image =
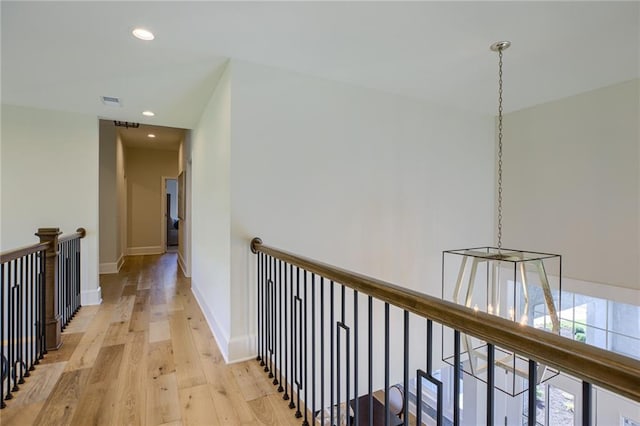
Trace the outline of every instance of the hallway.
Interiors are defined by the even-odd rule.
[[[190,280],[184,277],[177,267],[177,256],[174,252],[159,256],[129,256],[119,274],[101,276],[103,305],[83,307],[63,333],[63,345],[60,350],[50,352],[0,413],[0,424],[5,425],[188,425],[235,425],[239,424],[296,425],[300,423],[256,361],[226,365],[201,311],[190,290]]]

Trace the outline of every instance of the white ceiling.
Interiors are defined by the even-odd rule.
[[[81,112],[108,118],[187,128],[194,127],[229,57],[245,60],[489,114],[495,112],[497,57],[487,47],[496,40],[509,39],[514,44],[505,54],[505,110],[510,111],[601,87],[640,76],[640,2],[215,2],[2,2],[2,102]],[[143,42],[129,35],[135,26],[145,26],[157,35],[153,42]],[[110,109],[99,101],[100,95],[121,97],[124,106]],[[148,108],[157,113],[152,119],[139,113]]]

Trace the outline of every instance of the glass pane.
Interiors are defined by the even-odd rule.
[[[615,333],[609,333],[609,350],[628,356],[640,359],[640,340],[635,338]]]
[[[549,425],[571,425],[575,424],[574,415],[575,406],[574,408],[575,399],[574,395],[557,388],[549,384],[548,390],[549,394]]]
[[[575,321],[580,323],[598,327],[604,329],[607,327],[607,301],[604,299],[577,294],[575,294],[574,313]]]
[[[636,306],[627,304],[609,301],[609,330],[611,331],[629,336],[633,336],[640,337],[640,306]]]
[[[536,392],[536,424],[544,426],[546,424],[545,421],[546,415],[545,417],[546,400],[545,395],[547,386],[544,384],[540,384],[542,385],[537,385]],[[527,393],[524,393],[522,398],[523,406],[523,424],[527,425],[528,415],[528,397]]]

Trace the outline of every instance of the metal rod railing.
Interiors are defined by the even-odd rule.
[[[529,361],[527,407],[528,424],[536,423],[536,381],[538,365],[551,367],[583,381],[582,423],[591,424],[591,386],[595,385],[640,403],[640,361],[475,310],[434,297],[267,246],[256,238],[251,243],[251,249],[257,256],[258,332],[258,360],[265,365],[265,369],[285,391],[284,399],[290,398],[289,408],[296,408],[295,417],[304,418],[303,425],[321,423],[328,419],[331,425],[341,424],[345,417],[351,417],[355,424],[373,424],[378,411],[384,425],[409,424],[409,381],[415,378],[418,390],[415,400],[420,407],[422,403],[422,379],[429,382],[437,388],[433,423],[443,425],[444,383],[433,376],[433,321],[453,330],[453,397],[447,410],[454,426],[462,423],[460,398],[462,383],[461,336],[470,336],[487,342],[487,400],[486,424],[494,423],[495,352],[498,348],[510,350]],[[422,320],[426,327],[426,366],[410,375],[409,364],[415,357],[410,339],[409,324],[421,322],[410,319],[411,315]],[[401,370],[402,408],[393,414],[389,390],[392,353],[400,355]],[[367,343],[368,355],[361,360],[367,363],[368,392],[360,397],[358,390],[359,357],[357,348],[361,340]],[[359,297],[368,298],[368,311],[363,312],[369,326],[361,339],[358,328],[358,301]],[[373,372],[377,370],[383,373],[384,395],[374,396]],[[381,323],[373,321],[373,301],[384,306],[383,330],[377,330]],[[404,321],[392,323],[401,330],[390,330],[390,310],[402,313]],[[374,352],[374,336],[383,332],[384,351]],[[353,315],[345,316],[345,303],[353,300]],[[423,419],[422,409],[416,411],[418,425]],[[325,383],[325,368],[328,361],[329,384]],[[328,307],[324,302],[327,289],[329,293]],[[310,349],[311,369],[306,362]],[[340,285],[338,294],[333,291],[336,285]],[[320,298],[319,310],[316,305],[318,293]],[[320,408],[316,406],[319,391]],[[328,395],[329,407],[324,405]],[[275,317],[280,322],[274,327]]]
[[[80,239],[85,236],[85,231],[81,228],[74,234],[60,238],[58,228],[40,228],[36,235],[42,239],[39,243],[5,252],[0,253],[0,353],[2,380],[0,384],[0,408],[4,408],[6,399],[10,401],[48,350],[60,348],[60,327],[66,325],[80,305]]]

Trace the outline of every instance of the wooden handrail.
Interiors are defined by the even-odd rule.
[[[45,250],[49,247],[50,243],[46,242],[43,242],[7,251],[0,253],[0,263],[5,263],[39,251]]]
[[[251,240],[251,249],[254,254],[260,252],[311,272],[400,308],[514,352],[635,401],[640,402],[640,361],[590,345],[568,339],[561,336],[520,324],[422,293],[284,251],[264,245],[258,237]]]
[[[19,248],[10,250],[0,253],[0,263],[5,263],[39,251],[46,250],[49,246],[51,242],[41,242]],[[84,238],[86,235],[86,230],[82,227],[77,229],[75,233],[69,234],[58,238],[58,243],[65,242],[77,238]]]
[[[62,243],[68,241],[78,238],[83,239],[86,235],[86,230],[82,227],[77,229],[75,233],[70,234],[62,236],[58,238],[58,243]]]

